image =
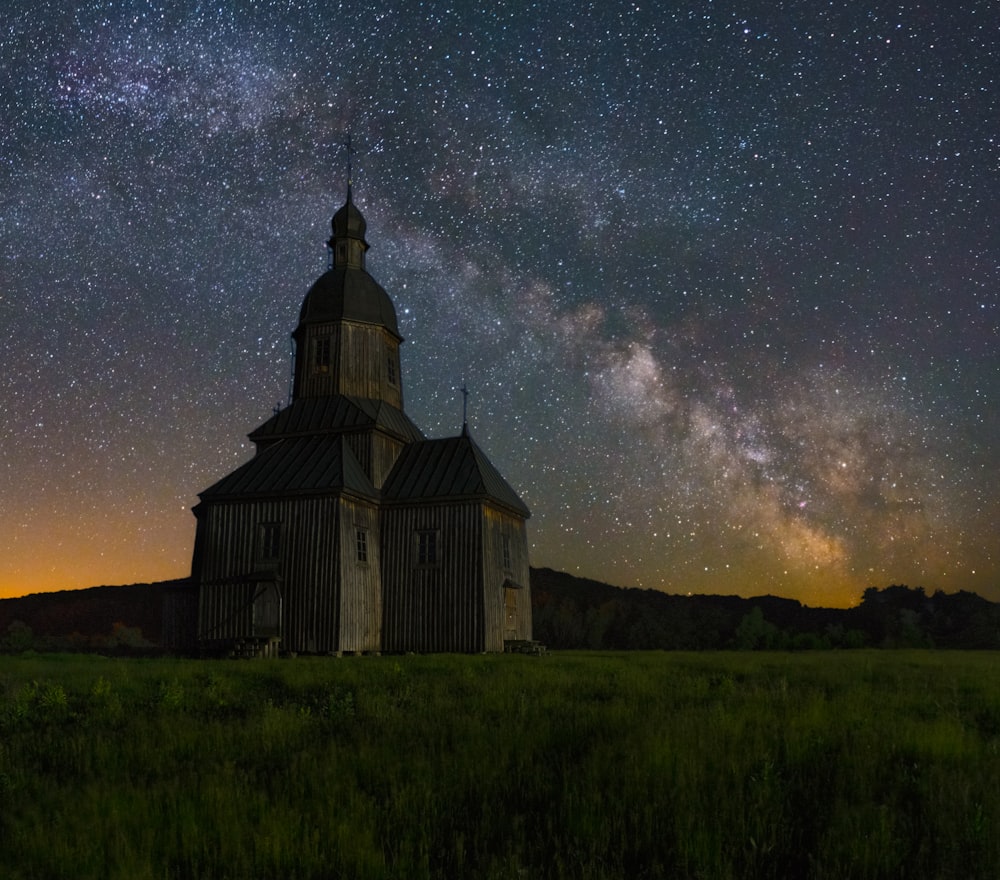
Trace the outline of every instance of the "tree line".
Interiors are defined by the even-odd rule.
[[[681,596],[635,588],[625,589],[547,569],[532,569],[532,587],[534,638],[553,649],[661,650],[761,649],[796,650],[870,647],[1000,649],[1000,605],[968,591],[928,594],[923,588],[900,585],[865,589],[858,606],[848,609],[811,608],[793,600],[772,596],[748,598],[724,595]]]

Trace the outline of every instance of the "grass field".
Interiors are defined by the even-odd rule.
[[[122,660],[68,655],[0,657],[0,872],[8,878],[531,878],[997,878],[1000,874],[1000,656],[990,653],[859,652],[558,654],[539,659],[515,656],[420,656],[262,661]]]

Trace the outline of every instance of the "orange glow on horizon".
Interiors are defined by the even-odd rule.
[[[11,598],[37,593],[82,589],[97,586],[154,582],[185,577],[190,574],[190,561],[194,530],[194,519],[188,511],[185,518],[164,516],[161,523],[129,523],[124,516],[101,516],[92,520],[67,513],[57,517],[43,528],[33,528],[28,535],[23,533],[7,549],[0,567],[0,599]]]
[[[928,592],[970,590],[992,601],[1000,600],[996,585],[990,578],[990,559],[947,567],[948,553],[937,553],[930,565],[914,563],[912,570],[851,571],[839,553],[829,553],[826,543],[800,559],[784,551],[741,559],[735,551],[731,563],[722,558],[713,565],[680,564],[648,553],[629,564],[611,558],[600,542],[560,540],[555,548],[543,521],[536,521],[534,530],[529,522],[532,566],[552,569],[614,586],[654,589],[673,594],[758,596],[771,595],[796,600],[813,607],[848,608],[858,604],[865,588],[903,584],[924,587]],[[0,562],[0,600],[38,593],[170,580],[189,576],[196,521],[187,507],[136,518],[124,503],[121,510],[101,509],[89,516],[73,513],[67,504],[58,506],[61,513],[43,520],[26,515],[15,529],[13,516],[0,516],[0,528],[12,537]],[[815,549],[814,542],[798,543]],[[692,558],[707,558],[703,552]]]

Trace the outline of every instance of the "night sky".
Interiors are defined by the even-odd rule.
[[[466,382],[471,433],[529,506],[532,562],[620,585],[699,593],[781,594],[814,605],[852,605],[865,587],[897,583],[1000,597],[1000,302],[1000,11],[993,2],[539,2],[215,2],[6,2],[0,25],[0,388],[0,596],[188,575],[198,494],[252,455],[245,435],[288,399],[291,335],[305,291],[326,267],[330,217],[345,199],[347,132],[357,148],[352,192],[368,223],[368,269],[393,297],[400,318],[406,411],[430,437],[459,432]]]

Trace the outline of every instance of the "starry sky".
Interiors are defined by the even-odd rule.
[[[531,563],[623,585],[693,593],[781,594],[814,605],[853,605],[865,587],[902,583],[1000,598],[1000,358],[1000,68],[996,65],[1000,12],[993,2],[810,0],[658,2],[196,2],[8,0],[0,26],[0,390],[0,595],[187,576],[198,494],[253,454],[245,435],[288,399],[291,335],[306,289],[326,268],[330,217],[345,197],[347,132],[356,147],[352,191],[368,222],[368,269],[393,297],[401,323],[406,410],[429,437],[458,434],[467,382],[471,433],[530,507]]]

